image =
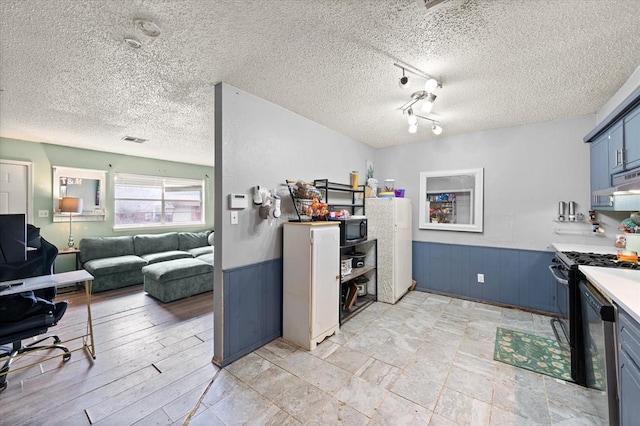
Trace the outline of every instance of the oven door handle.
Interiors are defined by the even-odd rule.
[[[561,284],[569,286],[567,285],[569,284],[568,280],[563,278],[558,275],[555,271],[558,267],[557,265],[549,265],[548,267],[554,277],[555,280]]]

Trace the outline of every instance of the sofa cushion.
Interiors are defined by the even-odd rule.
[[[185,251],[174,250],[170,251],[155,253],[146,254],[141,256],[140,257],[147,261],[149,265],[150,264],[165,261],[184,258],[193,258],[192,254]]]
[[[83,266],[87,271],[93,275],[102,275],[123,272],[138,270],[147,265],[147,261],[135,255],[125,255],[121,256],[95,259],[86,262]]]
[[[212,265],[214,265],[214,253],[206,253],[208,254],[203,254],[196,257],[197,260],[200,260],[208,263]]]
[[[202,247],[194,248],[187,251],[194,257],[197,257],[204,254],[208,254],[213,253],[213,247],[211,246],[204,246],[206,247]]]
[[[134,250],[133,237],[129,236],[120,236],[116,237],[86,237],[81,240],[79,245],[80,253],[80,260],[82,264],[93,259],[106,258],[129,255],[134,255]]]
[[[170,233],[156,234],[147,234],[135,235],[133,238],[135,254],[139,256],[151,253],[165,252],[167,251],[178,250],[178,233],[174,232],[168,232]]]
[[[178,246],[179,250],[188,250],[209,245],[207,237],[211,231],[203,231],[201,232],[182,232],[178,233],[179,240],[179,244]]]
[[[146,266],[141,269],[144,276],[149,277],[158,282],[164,282],[180,278],[184,278],[209,273],[213,271],[213,265],[193,258],[186,258],[182,259],[178,259],[161,262]]]

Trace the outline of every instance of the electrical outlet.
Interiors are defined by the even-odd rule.
[[[49,217],[49,211],[47,210],[38,210],[38,217],[43,218]]]
[[[477,279],[478,283],[484,283],[484,274],[482,274],[478,273],[477,275]]]

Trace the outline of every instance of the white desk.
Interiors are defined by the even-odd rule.
[[[87,333],[83,335],[67,340],[63,343],[75,340],[82,339],[83,343],[82,348],[86,348],[94,360],[96,357],[95,344],[93,330],[91,311],[91,297],[93,276],[85,270],[74,271],[9,281],[0,282],[0,287],[7,285],[12,286],[7,289],[0,291],[0,296],[5,296],[18,293],[37,290],[51,287],[62,288],[76,285],[79,282],[83,282],[85,289],[87,301]]]

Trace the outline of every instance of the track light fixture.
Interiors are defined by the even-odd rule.
[[[409,87],[409,77],[405,75],[405,70],[406,69],[402,68],[403,73],[402,77],[400,77],[399,81],[399,85],[400,87],[405,89]]]
[[[417,131],[418,118],[430,121],[432,125],[431,126],[432,131],[435,135],[439,135],[443,132],[443,128],[442,128],[437,120],[416,114],[411,107],[410,107],[403,111],[403,113],[406,113],[408,117],[408,122],[409,126],[408,130],[410,134],[415,134]]]
[[[408,118],[408,124],[411,126],[416,126],[418,121],[418,119],[416,115],[414,113],[412,108],[410,108],[407,110]]]
[[[429,93],[423,103],[421,107],[422,112],[427,113],[427,114],[431,112],[435,101],[437,97],[434,93]]]
[[[440,82],[433,78],[430,78],[426,80],[425,85],[425,89],[428,93],[432,93],[438,88],[442,87]]]
[[[410,133],[415,134],[417,130],[418,117],[432,122],[431,130],[436,135],[440,135],[443,130],[438,121],[427,117],[415,114],[414,110],[414,106],[421,102],[421,111],[426,114],[431,113],[435,101],[437,97],[433,92],[442,87],[442,83],[437,79],[410,66],[394,63],[394,65],[402,70],[402,76],[400,79],[400,87],[405,88],[409,86],[409,79],[404,72],[408,72],[424,79],[425,79],[424,88],[426,90],[417,91],[411,94],[410,100],[399,108],[402,112],[407,114]]]
[[[409,78],[404,74],[407,72],[422,78],[425,79],[425,91],[429,93],[433,93],[437,89],[442,87],[442,82],[431,76],[411,66],[402,64],[394,63],[394,67],[395,66],[401,69],[403,73],[400,79],[400,87],[404,88],[408,87]]]
[[[410,100],[399,108],[404,112],[410,109],[412,110],[417,103],[422,102],[421,109],[423,113],[429,114],[432,110],[435,101],[437,97],[435,94],[424,91],[413,92]]]

